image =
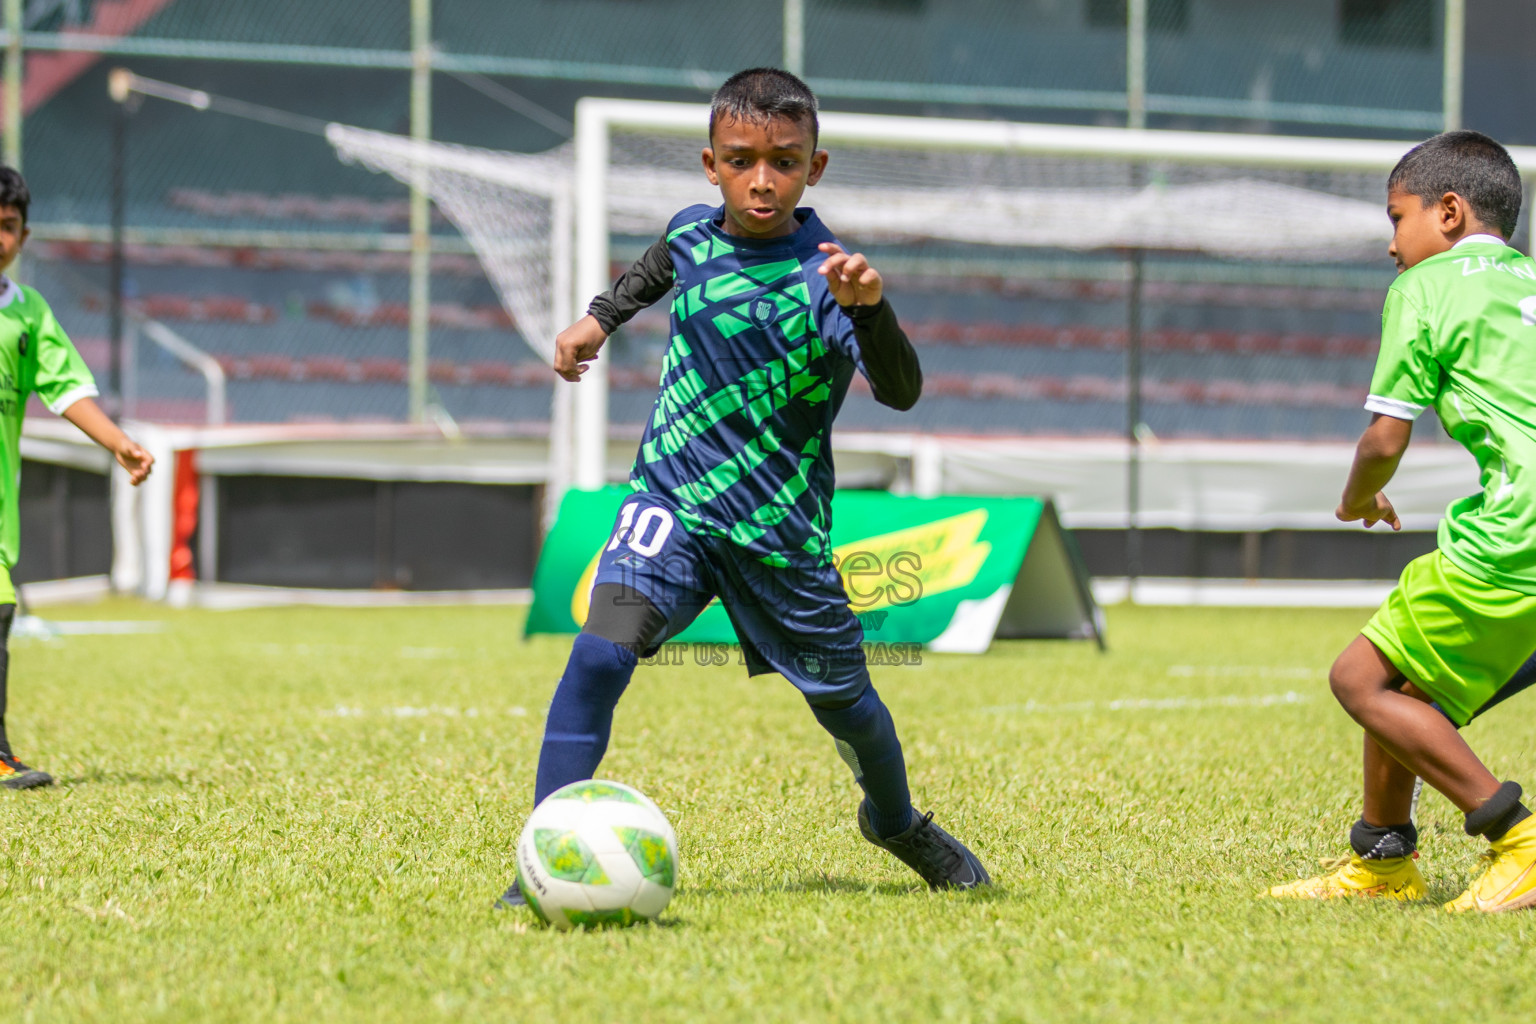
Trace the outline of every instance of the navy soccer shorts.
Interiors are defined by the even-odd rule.
[[[615,528],[600,558],[593,585],[611,583],[631,588],[652,602],[666,618],[661,635],[646,639],[643,654],[653,654],[660,645],[684,629],[718,596],[733,625],[751,676],[777,670],[812,701],[856,699],[868,682],[861,624],[851,610],[840,576],[833,566],[775,568],[746,555],[728,539],[690,534],[676,518],[666,500],[648,492],[627,496],[617,517]]]

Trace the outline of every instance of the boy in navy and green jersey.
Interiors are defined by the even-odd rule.
[[[1353,853],[1330,874],[1272,888],[1271,896],[1313,898],[1366,894],[1416,900],[1426,891],[1416,864],[1417,831],[1411,819],[1416,776],[1442,791],[1465,815],[1465,830],[1490,839],[1489,866],[1447,910],[1505,911],[1536,905],[1536,821],[1521,801],[1521,787],[1491,775],[1456,730],[1530,681],[1520,670],[1536,636],[1536,262],[1507,245],[1521,206],[1521,176],[1504,148],[1477,132],[1457,131],[1437,136],[1408,152],[1388,180],[1388,211],[1395,228],[1391,251],[1401,272],[1385,301],[1381,350],[1366,405],[1374,419],[1362,437],[1338,513],[1340,520],[1401,526],[1382,489],[1393,475],[1417,417],[1432,407],[1452,438],[1470,451],[1479,466],[1481,490],[1450,505],[1439,527],[1438,549],[1408,564],[1398,586],[1334,664],[1332,691],[1365,732],[1363,815],[1350,832]]]
[[[722,189],[723,206],[692,206],[673,217],[661,239],[557,341],[556,372],[575,382],[611,332],[643,308],[671,293],[671,341],[662,365],[661,388],[631,474],[632,495],[624,501],[595,575],[590,611],[551,704],[538,767],[535,804],[566,784],[592,776],[606,749],[614,709],[640,657],[678,633],[717,597],[733,623],[751,674],[779,671],[801,691],[866,793],[857,817],[865,838],[901,858],[933,887],[969,888],[991,882],[976,856],[911,805],[902,750],[889,713],[871,684],[862,649],[863,633],[830,555],[830,505],[835,483],[829,431],[855,373],[864,374],[877,401],[904,411],[922,391],[918,359],[884,297],[881,277],[861,254],[848,254],[812,210],[795,206],[805,187],[819,180],[829,156],[816,148],[816,99],[799,79],[781,70],[758,68],[731,77],[714,96],[703,163],[708,180]],[[523,902],[514,884],[503,903]]]
[[[50,411],[65,417],[114,455],[136,485],[148,476],[154,460],[146,451],[124,435],[92,400],[98,393],[90,372],[44,300],[35,289],[17,284],[2,274],[18,257],[29,233],[26,223],[30,194],[20,174],[10,167],[0,167],[0,786],[22,790],[52,783],[49,774],[30,768],[13,755],[3,722],[7,703],[8,657],[6,645],[16,609],[16,593],[9,574],[19,558],[19,440],[28,396],[36,393]]]

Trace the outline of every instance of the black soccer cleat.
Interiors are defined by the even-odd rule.
[[[52,785],[55,780],[48,773],[29,767],[11,754],[0,754],[0,786],[17,790],[28,789]]]
[[[522,893],[518,882],[515,879],[511,886],[499,897],[492,909],[514,909],[527,906],[527,899]]]
[[[977,857],[960,842],[932,821],[933,813],[922,814],[913,809],[913,824],[905,831],[893,837],[881,838],[873,830],[870,824],[865,803],[861,803],[858,814],[858,823],[863,836],[873,844],[887,850],[918,873],[932,889],[969,889],[992,884],[990,876]]]

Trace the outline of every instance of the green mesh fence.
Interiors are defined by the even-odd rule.
[[[1153,117],[1237,119],[1414,131],[1438,127],[1444,0],[1148,0],[1147,89]],[[1123,113],[1126,84],[1126,0],[797,0],[804,15],[804,69],[828,99],[903,100],[1012,109]],[[707,90],[734,69],[785,59],[782,3],[724,4],[709,0],[434,0],[432,18],[437,68],[569,81]],[[410,43],[410,0],[388,0],[360,10],[339,0],[270,0],[234,4],[218,0],[135,0],[100,5],[94,0],[40,0],[29,5],[28,45],[49,51],[71,45],[67,31],[91,32],[106,51],[122,55],[407,68]]]
[[[235,420],[402,419],[406,411],[406,190],[394,180],[341,164],[323,138],[148,99],[128,119],[129,299],[226,363]],[[410,0],[384,0],[361,7],[336,0],[34,0],[28,3],[25,168],[33,187],[35,236],[27,267],[99,370],[103,366],[112,106],[105,89],[110,66],[318,119],[397,133],[409,132]],[[1149,126],[1423,136],[1440,125],[1442,0],[1149,0],[1146,87]],[[577,96],[594,94],[699,101],[733,69],[785,59],[782,4],[725,4],[714,0],[434,0],[433,137],[493,149],[532,152],[560,145]],[[954,370],[914,419],[888,422],[879,409],[855,409],[852,422],[873,427],[1093,433],[1121,431],[1123,268],[1115,257],[970,251],[914,243],[885,253],[933,360]],[[830,108],[1123,124],[1126,88],[1126,0],[803,0],[804,71]],[[1164,260],[1147,268],[1148,375],[1171,383],[1149,407],[1148,423],[1160,435],[1347,436],[1358,411],[1340,395],[1360,377],[1359,350],[1388,270],[1370,263],[1323,294],[1299,271],[1269,281],[1250,265],[1194,267]],[[550,386],[457,232],[439,218],[434,224],[432,397],[458,420],[547,421]],[[135,356],[141,397],[156,418],[194,420],[201,416],[196,378],[147,347]],[[654,317],[614,341],[614,356],[630,383],[615,393],[615,423],[643,417],[653,341],[666,330]],[[1195,417],[1175,384],[1203,377],[1285,385],[1214,404]],[[533,119],[495,97],[505,87],[553,116]],[[1199,357],[1206,334],[1243,349],[1222,361]],[[986,271],[979,294],[957,297],[954,282],[971,281],[978,266]],[[996,394],[972,394],[973,380],[996,377]],[[94,39],[92,52],[70,52],[82,32]],[[1203,279],[1229,286],[1212,300]],[[1040,397],[1040,378],[1062,393]]]

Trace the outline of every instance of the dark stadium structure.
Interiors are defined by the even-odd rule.
[[[228,378],[229,419],[234,422],[399,422],[406,417],[407,205],[405,189],[388,177],[341,163],[321,136],[148,99],[132,105],[127,134],[127,311],[159,321],[219,361]],[[403,0],[362,17],[338,0],[233,5],[213,0],[121,0],[29,6],[25,141],[34,233],[20,276],[41,289],[103,383],[109,358],[108,305],[111,66],[316,119],[405,134],[409,129],[409,16]],[[890,295],[926,365],[926,395],[910,414],[894,414],[857,385],[838,423],[843,428],[977,435],[1125,436],[1127,287],[1122,256],[914,245],[870,250],[891,279]],[[1346,441],[1359,432],[1389,261],[1342,267],[1255,265],[1164,255],[1146,259],[1143,420],[1157,438]],[[1440,4],[1172,0],[1151,4],[1148,126],[1414,139],[1436,130],[1440,97]],[[703,0],[436,1],[433,137],[493,149],[538,152],[565,142],[574,101],[585,94],[700,102],[730,69],[780,60],[779,5],[764,4],[726,26]],[[807,0],[806,73],[828,109],[1107,124],[1123,123],[1124,4],[1094,0]],[[440,217],[435,221],[429,371],[433,399],[454,420],[538,433],[548,428],[551,382],[458,233]],[[1519,0],[1491,0],[1468,11],[1464,122],[1515,142],[1536,141],[1536,125],[1521,98],[1535,73],[1515,43],[1536,20]],[[664,309],[643,314],[612,340],[612,429],[635,437],[653,398],[667,329]],[[151,345],[140,344],[130,372],[136,417],[166,423],[200,423],[205,414],[203,380]],[[1250,545],[1237,564],[1280,575],[1312,574],[1278,554],[1254,560]],[[69,30],[109,39],[101,53],[67,53]],[[625,238],[615,245],[615,273],[650,240]],[[1169,569],[1202,561],[1172,543]],[[521,97],[521,112],[495,96],[497,86]],[[1108,539],[1100,554],[1096,571],[1114,571]]]
[[[126,148],[129,309],[162,321],[225,365],[234,421],[402,419],[405,415],[406,191],[390,178],[341,164],[322,137],[150,99],[133,104]],[[320,120],[408,132],[410,23],[404,1],[359,20],[338,0],[229,5],[212,0],[131,0],[129,14],[105,4],[33,4],[26,69],[25,169],[33,186],[35,237],[25,274],[44,290],[94,366],[105,364],[111,104],[105,82],[111,66]],[[1116,256],[925,250],[885,253],[900,311],[931,369],[927,396],[912,416],[897,417],[856,396],[844,416],[847,426],[966,433],[1123,434],[1125,275]],[[1145,421],[1159,437],[1341,439],[1356,432],[1381,291],[1392,275],[1387,260],[1339,269],[1224,266],[1189,259],[1148,264]],[[1148,56],[1149,126],[1417,138],[1433,130],[1440,97],[1440,4],[1307,1],[1281,11],[1258,0],[1172,0],[1152,4]],[[595,94],[699,101],[729,69],[780,59],[778,4],[724,21],[702,0],[636,4],[629,0],[436,0],[433,137],[495,149],[536,152],[562,143],[575,98]],[[1124,5],[1093,0],[808,0],[806,70],[827,108],[1112,124],[1124,90]],[[438,402],[458,421],[547,422],[547,381],[456,231],[439,217],[432,286],[431,377]],[[1490,66],[1511,72],[1508,26],[1532,20],[1524,5],[1500,0],[1469,12],[1465,121],[1517,142],[1536,133],[1514,94],[1483,82]],[[649,404],[664,323],[647,316],[614,341],[614,425],[633,429]],[[200,416],[198,378],[146,351],[137,378],[140,416],[177,422]],[[121,37],[116,53],[59,53],[69,30]],[[524,99],[521,113],[495,97],[498,83]],[[1242,104],[1307,121],[1241,116]],[[647,239],[615,250],[632,256]]]

